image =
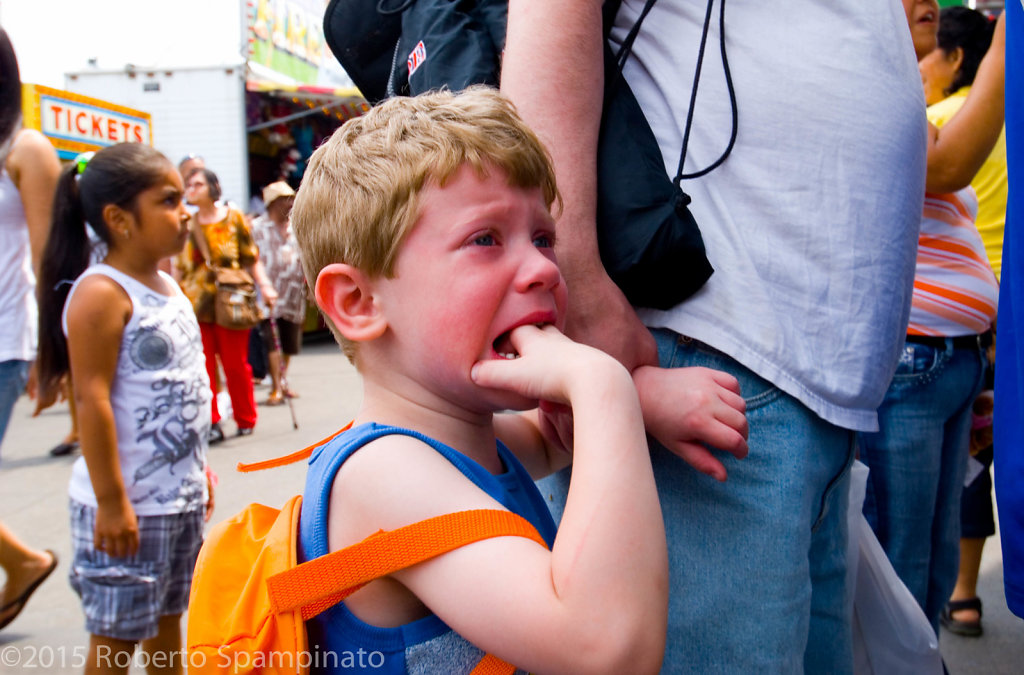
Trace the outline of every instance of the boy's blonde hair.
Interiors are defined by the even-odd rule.
[[[493,89],[477,85],[457,94],[445,90],[412,97],[398,97],[385,101],[362,116],[348,121],[313,153],[297,194],[291,216],[307,279],[312,287],[324,266],[343,261],[371,276],[393,277],[398,248],[419,217],[418,195],[428,183],[443,186],[467,162],[483,177],[491,166],[504,171],[512,187],[540,189],[549,208],[559,199],[550,157],[534,133],[524,124],[509,101]],[[355,345],[341,335],[328,317],[328,324],[349,359],[354,361]]]

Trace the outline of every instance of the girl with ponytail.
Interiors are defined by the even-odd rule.
[[[175,653],[181,648],[180,615],[185,610],[210,490],[205,472],[211,398],[199,330],[190,302],[171,277],[159,270],[160,261],[181,251],[188,235],[181,177],[162,154],[143,144],[123,143],[80,158],[64,169],[57,186],[51,231],[40,276],[40,379],[46,385],[52,386],[69,372],[79,420],[82,455],[74,465],[69,488],[73,555],[69,580],[81,598],[90,640],[86,672],[125,672],[137,642],[149,653]],[[107,249],[102,262],[91,266],[87,222]]]

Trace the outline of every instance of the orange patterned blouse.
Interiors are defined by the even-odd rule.
[[[223,220],[209,224],[199,224],[205,235],[213,264],[225,268],[243,269],[251,267],[258,259],[258,249],[243,214],[231,207]],[[199,322],[214,323],[214,299],[216,292],[213,273],[208,266],[199,247],[190,235],[182,252],[175,259],[175,265],[180,274],[182,289],[192,303]]]

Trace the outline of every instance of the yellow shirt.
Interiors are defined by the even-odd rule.
[[[971,184],[975,191],[978,199],[978,211],[976,226],[982,238],[990,264],[998,279],[1001,275],[1001,260],[1008,186],[1007,175],[1005,134],[1004,127],[993,150],[980,169]],[[940,128],[955,115],[965,101],[970,88],[963,87],[947,98],[927,108],[928,120]]]

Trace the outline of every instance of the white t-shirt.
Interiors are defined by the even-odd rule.
[[[750,1],[726,5],[727,55],[738,102],[738,138],[729,160],[706,177],[682,182],[716,273],[696,295],[670,311],[640,310],[646,325],[669,328],[719,349],[793,396],[828,421],[850,429],[877,429],[876,411],[893,374],[906,329],[924,190],[926,126],[922,88],[903,8],[893,0],[793,0],[783,3]],[[659,142],[670,177],[676,173],[706,3],[660,0],[647,17],[625,68],[625,76],[643,107]],[[685,172],[703,169],[719,157],[729,140],[731,116],[719,44],[717,4],[706,50]],[[624,0],[612,38],[620,41],[641,11],[643,0]]]
[[[111,395],[117,435],[119,461],[126,491],[137,515],[158,515],[199,509],[205,502],[207,486],[204,474],[211,416],[211,394],[199,329],[191,303],[170,276],[160,273],[174,293],[170,297],[160,294],[104,263],[89,268],[77,279],[68,296],[62,323],[67,334],[66,309],[83,278],[97,273],[109,277],[124,289],[132,300],[132,315],[123,333]],[[85,460],[81,456],[73,465],[69,494],[75,501],[95,507],[96,501]]]
[[[32,268],[28,228],[19,192],[5,169],[0,169],[0,361],[19,360],[30,361],[35,359],[37,346],[37,307],[35,297],[36,280]]]

